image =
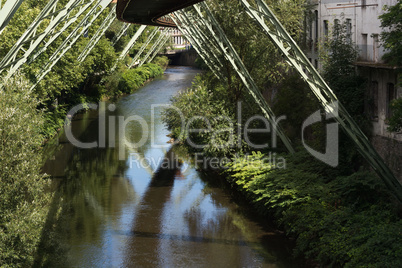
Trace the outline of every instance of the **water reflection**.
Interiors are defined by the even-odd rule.
[[[288,245],[281,235],[271,230],[267,231],[244,215],[225,192],[209,182],[213,178],[204,178],[193,168],[184,168],[189,162],[179,148],[169,147],[163,148],[152,146],[150,138],[142,147],[124,150],[125,161],[119,160],[119,148],[99,148],[83,151],[62,140],[56,149],[52,150],[53,157],[45,165],[44,170],[55,177],[55,191],[53,207],[48,217],[47,227],[42,240],[42,250],[37,258],[36,266],[119,267],[152,267],[156,266],[169,267],[202,267],[206,266],[233,267],[263,267],[292,266],[289,257]],[[152,117],[151,104],[167,104],[171,96],[190,85],[196,71],[182,67],[168,70],[164,77],[154,81],[134,94],[126,97],[117,103],[117,110],[108,115],[117,115],[127,117],[137,115],[145,119],[149,126],[154,119],[154,143],[166,146],[168,132],[163,126],[159,116],[160,108],[156,109],[156,116]],[[83,141],[94,141],[97,137],[98,124],[96,114],[88,113],[74,121],[73,132]],[[133,164],[130,154],[135,156],[138,161],[146,159],[163,159],[177,164],[174,169],[158,169],[158,160],[146,167]],[[136,123],[127,124],[125,136],[131,141],[138,141],[144,133],[144,129]]]

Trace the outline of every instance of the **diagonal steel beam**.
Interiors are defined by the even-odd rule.
[[[197,12],[199,17],[205,24],[212,35],[215,39],[225,56],[237,73],[250,94],[261,109],[264,116],[272,125],[278,135],[290,153],[295,153],[290,141],[281,128],[275,120],[275,115],[265,100],[258,88],[253,79],[244,65],[236,51],[210,10],[204,1],[199,4],[194,5],[194,7]],[[202,14],[201,6],[206,13],[206,15]]]
[[[119,33],[114,37],[112,41],[112,45],[114,46],[126,32],[131,25],[132,24],[126,23],[124,23],[120,29]]]
[[[132,38],[128,43],[124,49],[121,53],[111,71],[112,72],[116,69],[118,62],[119,62],[125,58],[129,51],[135,44],[140,35],[141,35],[146,28],[147,26],[145,25],[141,25],[135,34]]]
[[[158,38],[154,43],[153,45],[144,57],[140,62],[138,66],[142,66],[156,49],[160,44],[165,37],[166,37],[168,30],[168,28],[165,28],[162,32]]]
[[[12,48],[2,60],[0,63],[0,73],[10,67],[5,79],[6,80],[12,76],[28,59],[31,55],[45,39],[46,37],[51,36],[47,43],[44,46],[41,51],[45,49],[69,26],[78,18],[78,16],[68,17],[76,8],[81,8],[77,13],[81,13],[90,6],[91,1],[87,0],[71,0],[62,8],[56,11],[58,0],[51,0],[45,7]],[[41,26],[42,22],[51,18],[45,30],[37,32]],[[64,23],[63,27],[59,31],[55,32],[56,28],[57,27],[63,24]],[[28,49],[24,49],[24,46],[28,44],[29,42],[30,44]],[[22,53],[22,56],[17,56]]]
[[[102,37],[106,31],[110,26],[114,20],[116,16],[116,13],[114,8],[112,8],[112,9],[108,15],[89,42],[82,52],[79,56],[78,59],[79,62],[83,62]]]
[[[1,33],[7,25],[11,19],[17,11],[20,6],[24,0],[9,0],[3,5],[5,6],[1,7],[1,0],[0,3],[0,35]]]
[[[91,8],[79,23],[76,27],[67,37],[43,66],[42,68],[36,76],[36,81],[31,88],[32,91],[42,79],[51,71],[54,66],[65,54],[88,29],[92,24],[104,10],[110,2],[110,0],[98,0],[95,5]]]
[[[216,64],[212,58],[211,53],[208,53],[205,48],[206,46],[205,40],[201,39],[199,35],[196,34],[191,26],[184,18],[179,12],[175,12],[171,17],[180,30],[185,36],[192,44],[194,48],[203,60],[207,65],[208,67],[218,79],[223,79],[219,68]]]
[[[213,37],[212,39],[207,36],[204,32],[198,25],[197,21],[194,20],[189,17],[185,12],[181,11],[177,11],[176,13],[182,20],[186,25],[186,27],[197,40],[200,40],[200,46],[208,48],[208,52],[205,53],[209,54],[213,54],[212,60],[219,70],[217,71],[222,74],[223,66],[223,65],[220,59],[222,55],[222,54],[217,46],[218,45],[213,42]]]
[[[319,101],[322,107],[326,110],[331,110],[331,104],[338,103],[338,112],[339,116],[334,117],[343,128],[346,133],[355,143],[360,153],[368,162],[387,186],[390,189],[394,192],[399,200],[402,201],[402,186],[385,163],[356,123],[318,72],[310,62],[302,51],[274,14],[269,8],[263,0],[255,0],[255,5],[251,5],[248,0],[240,0],[248,14],[260,27],[282,53],[287,60],[289,64],[295,68],[303,79],[308,85]]]
[[[146,48],[150,43],[155,36],[159,30],[158,26],[157,28],[156,26],[154,29],[148,37],[145,43],[142,45],[140,49],[134,57],[128,68],[132,68],[136,63],[139,59],[142,54]]]
[[[147,62],[148,63],[150,63],[157,55],[162,48],[166,43],[169,40],[170,36],[171,35],[167,34],[166,35],[164,39],[163,38],[159,45],[155,50],[154,52],[149,58]]]

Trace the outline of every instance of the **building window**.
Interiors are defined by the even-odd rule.
[[[371,117],[373,120],[377,120],[378,118],[378,83],[377,81],[373,81],[371,82],[370,95],[370,102],[369,106]]]
[[[316,60],[318,59],[314,60],[314,66],[317,70],[318,68],[318,60]]]
[[[324,30],[324,36],[327,37],[328,36],[329,28],[328,30],[329,25],[328,24],[328,20],[324,20],[323,22]]]
[[[387,86],[387,93],[386,112],[386,117],[389,118],[392,116],[392,111],[390,107],[391,102],[396,98],[396,91],[393,83],[388,83]]]
[[[368,53],[367,46],[367,41],[368,35],[366,34],[362,34],[362,40],[361,55],[361,59],[363,60],[367,60],[367,51]]]
[[[315,13],[315,40],[314,44],[315,50],[317,50],[318,38],[319,35],[317,34],[319,33],[318,30],[318,12],[316,9],[314,13]]]
[[[346,37],[348,42],[351,42],[352,40],[352,26],[351,19],[346,19],[346,33],[347,37]]]

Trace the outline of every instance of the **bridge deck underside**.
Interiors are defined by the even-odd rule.
[[[165,20],[161,17],[175,11],[197,3],[204,0],[118,0],[117,5],[116,14],[118,19],[129,23],[143,24],[148,25],[160,26],[177,27],[171,19]]]

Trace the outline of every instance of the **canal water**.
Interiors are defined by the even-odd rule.
[[[217,178],[211,178],[196,169],[179,147],[169,144],[169,132],[162,123],[160,114],[164,104],[168,104],[172,96],[190,86],[197,70],[186,67],[167,68],[164,76],[149,83],[138,91],[115,102],[102,105],[100,111],[92,111],[75,117],[71,125],[74,137],[82,143],[97,141],[101,146],[105,135],[105,148],[85,149],[72,145],[65,135],[61,135],[48,150],[49,159],[44,166],[44,171],[52,176],[54,196],[41,242],[41,251],[36,260],[36,265],[74,267],[297,267],[291,257],[291,243],[280,233],[250,214],[248,208],[235,203],[228,190],[223,189]],[[163,173],[159,168],[165,157],[174,155],[180,157],[180,162],[172,172]],[[123,139],[132,143],[143,143],[138,148],[122,147],[118,145]],[[121,132],[124,125],[125,131],[122,137]],[[105,120],[105,126],[100,119]]]

